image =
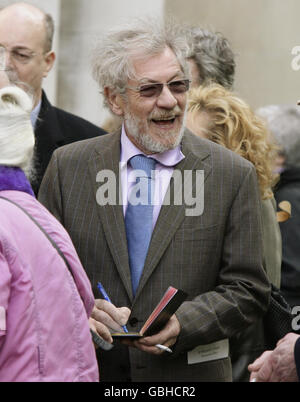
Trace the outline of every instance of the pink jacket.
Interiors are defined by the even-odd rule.
[[[96,357],[89,330],[88,319],[93,308],[94,300],[90,284],[67,233],[57,220],[33,197],[23,192],[15,191],[0,191],[0,195],[18,203],[32,215],[55,241],[69,260],[75,279],[75,283],[62,259],[46,237],[34,223],[19,208],[0,198],[0,381],[34,382],[39,381],[59,382],[80,381],[98,381],[98,371]]]

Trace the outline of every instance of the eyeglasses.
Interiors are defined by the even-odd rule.
[[[0,66],[5,65],[5,58],[6,52],[9,53],[11,58],[15,61],[22,64],[27,64],[38,54],[29,50],[17,49],[7,50],[4,46],[0,46]]]
[[[172,94],[176,95],[185,93],[189,90],[190,84],[191,81],[187,79],[183,79],[181,80],[177,80],[171,81],[167,83],[155,83],[143,84],[138,87],[134,87],[128,86],[126,88],[130,89],[136,92],[139,92],[140,96],[149,98],[154,97],[159,97],[163,89],[164,85],[166,85]]]

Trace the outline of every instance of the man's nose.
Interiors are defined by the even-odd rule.
[[[11,52],[4,48],[5,47],[0,47],[0,69],[5,71],[9,71],[14,70],[14,66],[13,59],[11,55]]]
[[[6,50],[5,66],[7,71],[10,71],[15,70],[15,66],[13,58],[11,54],[11,52],[7,51]]]
[[[0,88],[2,88],[6,86],[10,85],[10,81],[5,71],[0,71]]]
[[[170,90],[167,85],[164,85],[162,91],[157,100],[157,106],[161,108],[169,109],[173,109],[178,103],[177,99],[176,98]]]

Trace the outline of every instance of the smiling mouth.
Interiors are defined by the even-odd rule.
[[[157,125],[162,126],[168,126],[174,124],[175,120],[176,120],[177,116],[173,116],[168,118],[155,119],[151,119],[151,121]]]

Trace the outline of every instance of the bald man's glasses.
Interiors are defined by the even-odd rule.
[[[27,64],[38,54],[34,52],[26,49],[20,48],[14,48],[10,50],[6,49],[4,46],[0,46],[0,63],[1,69],[4,69],[6,61],[6,53],[8,53],[11,59],[16,62],[22,64]]]
[[[184,93],[188,91],[190,86],[190,80],[186,79],[183,79],[179,80],[174,80],[164,84],[165,83],[155,83],[143,84],[137,87],[135,87],[127,86],[127,88],[139,93],[141,97],[151,98],[154,97],[159,97],[162,92],[164,85],[166,85],[171,93],[174,95],[179,95]]]

